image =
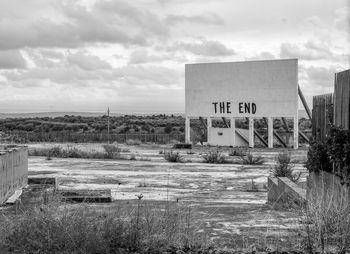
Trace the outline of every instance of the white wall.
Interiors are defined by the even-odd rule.
[[[234,140],[233,132],[231,128],[210,128],[210,130],[208,144],[214,146],[235,146],[246,147],[249,145],[248,144],[245,140],[241,138],[241,136],[236,133],[235,132],[236,137]],[[238,129],[242,132],[248,137],[248,130],[242,129]],[[223,133],[220,136],[219,133]]]
[[[289,60],[249,61],[245,62],[214,63],[194,64],[186,64],[185,69],[186,95],[186,116],[189,117],[281,117],[297,117],[298,101],[298,64],[297,59],[291,59]],[[253,102],[256,106],[256,112],[247,113],[244,109],[244,103],[251,106]],[[225,112],[220,113],[219,106],[220,102],[225,102]],[[213,103],[217,103],[217,112],[215,112]],[[230,114],[227,110],[227,104],[230,108]],[[240,113],[240,102],[243,106]]]

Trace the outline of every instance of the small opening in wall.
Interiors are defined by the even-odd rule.
[[[224,134],[222,132],[218,132],[218,135],[221,136]]]

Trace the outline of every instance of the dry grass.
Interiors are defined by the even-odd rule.
[[[176,152],[172,150],[168,151],[164,151],[164,159],[170,162],[183,162],[183,156],[178,152]]]
[[[280,152],[277,157],[274,165],[272,169],[272,175],[275,177],[286,177],[293,181],[294,182],[298,182],[300,178],[301,174],[294,173],[294,166],[291,162],[291,155],[287,152]]]
[[[314,253],[318,252],[325,253],[348,253],[350,250],[350,205],[348,200],[345,200],[338,202],[336,197],[331,194],[322,194],[324,195],[316,200],[309,200],[307,207],[304,213],[302,226],[303,246],[308,253]]]
[[[126,148],[121,148],[116,144],[106,144],[102,145],[103,151],[87,151],[80,149],[76,147],[70,147],[72,146],[63,147],[58,145],[51,147],[33,148],[28,150],[29,156],[45,156],[50,161],[53,157],[62,158],[77,158],[100,159],[129,159],[120,153],[126,152],[130,152],[130,150]],[[133,159],[135,158],[133,156],[129,157]]]
[[[87,205],[80,205],[74,208],[61,203],[53,202],[43,206],[37,207],[13,218],[2,216],[0,220],[0,250],[13,253],[162,253],[173,250],[180,251],[185,248],[202,248],[203,244],[201,236],[197,233],[192,219],[187,207],[168,203],[163,207],[150,206],[142,201],[141,195],[137,203],[111,211],[98,212]]]

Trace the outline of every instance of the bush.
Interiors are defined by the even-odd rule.
[[[241,157],[245,155],[245,151],[243,149],[239,148],[234,148],[236,149],[232,149],[229,154],[229,156],[237,156]]]
[[[205,163],[211,163],[218,164],[225,163],[226,161],[226,159],[223,153],[217,150],[218,151],[209,151],[203,154],[202,157],[203,158]]]
[[[291,157],[289,153],[285,152],[280,152],[282,153],[279,153],[276,159],[275,165],[273,166],[272,173],[274,177],[286,177],[293,181],[294,182],[298,182],[300,178],[301,174],[302,173],[296,174],[294,174],[293,171],[294,165],[291,164]]]
[[[260,156],[254,156],[252,152],[248,152],[246,156],[242,156],[242,160],[243,164],[252,165],[260,165],[264,163],[264,159]]]
[[[121,149],[116,145],[106,144],[102,146],[104,149],[106,153],[106,158],[113,159],[111,158],[116,158],[120,156]]]
[[[313,141],[310,146],[307,157],[307,161],[305,165],[307,169],[311,172],[313,171],[318,172],[319,170],[333,173],[338,176],[345,182],[350,182],[350,130],[344,130],[338,127],[333,127],[330,128],[329,134],[326,137],[325,141]]]
[[[181,154],[179,152],[175,152],[172,150],[168,151],[164,151],[164,159],[170,162],[183,162],[183,158]]]
[[[165,207],[149,206],[139,200],[136,206],[124,207],[112,212],[98,212],[84,204],[74,208],[56,202],[51,204],[35,208],[11,219],[0,216],[0,253],[164,253],[173,248],[183,248],[198,245],[199,239],[194,223],[186,208],[182,208],[174,204],[169,204]]]
[[[350,248],[350,207],[348,202],[343,202],[340,204],[336,204],[333,199],[334,197],[332,192],[326,194],[317,202],[308,202],[307,209],[303,217],[302,226],[304,238],[302,245],[305,246],[307,253],[347,253]]]
[[[140,140],[136,139],[137,140],[129,139],[127,140],[126,141],[127,146],[128,145],[132,145],[136,146],[141,145],[142,142]]]

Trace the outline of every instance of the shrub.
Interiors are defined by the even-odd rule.
[[[245,155],[245,153],[243,149],[239,148],[234,148],[236,149],[233,149],[230,151],[229,156],[237,156],[241,157]]]
[[[201,155],[204,160],[205,163],[213,163],[218,164],[225,163],[226,161],[226,159],[223,153],[217,150],[215,151],[209,151]]]
[[[274,177],[286,177],[293,181],[294,182],[298,182],[300,178],[301,174],[302,173],[297,174],[293,173],[294,164],[293,166],[291,163],[291,157],[289,153],[285,152],[282,152],[278,154],[277,158],[272,170],[272,173]]]
[[[304,237],[302,244],[308,253],[346,253],[350,248],[350,207],[348,202],[343,202],[339,204],[333,200],[335,195],[331,192],[326,194],[317,202],[308,202],[307,208],[302,217],[302,233]]]
[[[243,164],[252,165],[260,165],[264,163],[264,159],[260,156],[254,156],[252,152],[248,152],[246,156],[242,156],[242,160]]]
[[[333,173],[341,178],[343,182],[350,182],[350,130],[344,130],[338,127],[331,127],[329,132],[324,141],[313,141],[310,146],[307,157],[307,161],[305,164],[306,168],[311,172],[313,171],[318,172],[319,170]]]
[[[126,142],[127,145],[132,145],[136,146],[141,145],[142,142],[140,140],[136,139],[135,140],[133,139],[130,139],[126,140]]]
[[[116,145],[106,144],[102,146],[104,149],[106,153],[106,158],[113,159],[111,158],[116,158],[120,155],[121,149]]]
[[[136,206],[124,207],[112,212],[98,212],[84,204],[75,208],[55,202],[56,203],[34,208],[11,219],[0,217],[0,253],[165,253],[172,248],[177,249],[198,245],[200,239],[192,219],[186,209],[174,204],[169,204],[165,207],[150,206],[139,200]]]
[[[183,162],[183,158],[181,154],[179,152],[175,152],[172,150],[168,151],[164,151],[164,159],[170,162]]]

